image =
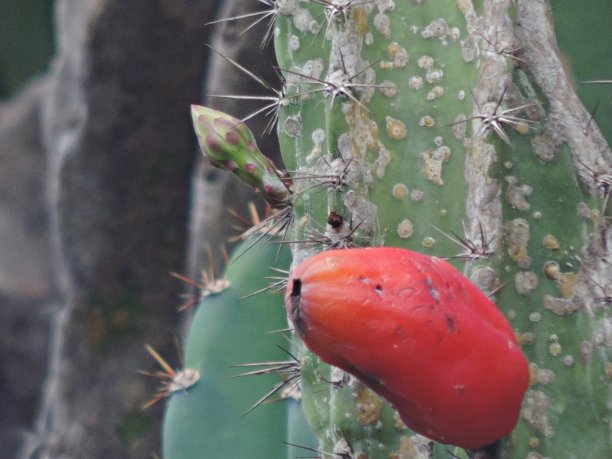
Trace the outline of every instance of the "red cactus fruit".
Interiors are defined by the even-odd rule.
[[[492,301],[446,261],[403,249],[382,247],[326,251],[308,259],[296,267],[290,278],[285,299],[286,308],[295,328],[309,349],[327,363],[339,367],[356,376],[391,403],[398,411],[403,421],[416,432],[442,443],[452,444],[468,449],[478,449],[507,435],[516,425],[522,400],[529,383],[529,369],[510,324]]]

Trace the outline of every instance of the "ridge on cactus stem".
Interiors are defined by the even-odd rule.
[[[236,175],[243,181],[254,188],[272,207],[278,208],[285,207],[291,193],[287,180],[270,159],[263,155],[259,149],[251,131],[243,122],[227,114],[204,106],[192,105],[191,110],[194,127],[201,150],[209,159],[212,165],[218,168],[228,170]]]
[[[529,384],[529,369],[511,326],[492,301],[446,261],[400,248],[378,247],[327,251],[307,259],[296,267],[289,280],[285,301],[286,308],[296,330],[308,348],[329,364],[334,365],[354,375],[393,404],[408,427],[433,440],[474,450],[490,444],[509,434],[516,425],[522,400]]]

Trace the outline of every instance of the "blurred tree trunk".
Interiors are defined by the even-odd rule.
[[[165,354],[174,354],[172,342],[179,316],[175,312],[180,286],[167,272],[183,270],[189,204],[190,182],[195,151],[188,110],[189,103],[199,100],[206,55],[201,45],[207,40],[204,24],[213,18],[217,2],[132,0],[119,2],[99,0],[59,0],[56,5],[57,53],[43,87],[28,92],[27,109],[19,121],[3,116],[1,133],[19,147],[1,148],[5,165],[12,159],[15,167],[3,170],[13,194],[19,194],[17,202],[31,214],[19,215],[17,205],[3,207],[3,234],[12,235],[2,244],[2,268],[14,276],[2,276],[2,326],[11,330],[3,335],[3,384],[7,389],[3,423],[12,423],[12,437],[3,442],[3,455],[17,455],[17,430],[31,430],[36,401],[41,401],[33,434],[28,436],[22,457],[150,457],[158,450],[161,409],[141,410],[156,385],[139,375],[137,370],[154,368],[143,349],[147,342]],[[27,177],[35,186],[24,185]]]
[[[4,162],[0,211],[0,295],[2,322],[2,409],[0,444],[5,455],[29,458],[69,458],[150,457],[159,451],[160,405],[143,412],[142,407],[155,392],[157,383],[139,374],[138,370],[158,370],[143,348],[148,343],[178,367],[174,341],[181,317],[176,311],[183,286],[167,273],[180,270],[195,278],[204,262],[206,243],[221,244],[227,241],[228,207],[243,213],[253,194],[212,170],[197,156],[188,105],[202,100],[202,81],[205,93],[253,93],[253,84],[203,46],[208,41],[224,53],[273,78],[271,51],[261,51],[259,42],[232,26],[216,29],[204,25],[215,18],[218,2],[133,0],[118,2],[102,0],[58,0],[56,7],[57,49],[49,74],[0,111],[0,155]],[[254,104],[212,98],[208,102],[238,114],[250,111]],[[238,15],[254,5],[241,1],[228,1],[222,7]],[[266,151],[276,150],[275,140],[261,139]]]

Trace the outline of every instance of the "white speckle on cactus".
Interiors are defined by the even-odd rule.
[[[352,457],[352,450],[349,444],[346,439],[340,438],[334,446],[333,451],[333,455],[337,457]],[[345,413],[345,417],[349,418],[351,417],[350,413]]]
[[[430,68],[426,73],[426,80],[430,83],[435,84],[433,83],[438,83],[442,80],[444,73],[442,69],[432,68]]]
[[[434,139],[434,143],[437,147],[441,147],[444,143],[444,141],[442,137],[440,136],[436,136]]]
[[[377,13],[374,18],[374,26],[377,31],[384,37],[388,39],[391,35],[391,24],[390,20],[388,16],[382,13]]]
[[[459,28],[458,27],[454,27],[450,29],[448,34],[453,41],[455,41],[459,40],[460,36],[461,33]]]
[[[404,68],[407,64],[409,60],[409,56],[407,51],[396,42],[393,42],[388,45],[387,50],[388,54],[392,61],[392,66],[397,69]]]
[[[367,32],[365,35],[364,40],[365,45],[369,47],[373,45],[374,41],[374,36],[371,32]]]
[[[560,246],[558,240],[555,236],[551,234],[548,234],[543,237],[543,241],[542,242],[544,247],[550,250],[559,250]]]
[[[326,136],[325,131],[325,130],[321,128],[318,128],[313,131],[311,136],[312,140],[315,144],[320,144],[324,141]]]
[[[382,14],[386,11],[393,11],[395,8],[395,1],[393,0],[377,0],[377,5],[378,9]]]
[[[415,76],[410,77],[408,84],[412,89],[416,90],[420,89],[423,85],[423,78],[415,75]]]
[[[381,93],[387,97],[392,97],[396,95],[397,91],[397,87],[394,81],[386,80],[380,84],[379,88]]]
[[[538,285],[538,278],[536,274],[532,271],[520,271],[515,274],[514,282],[516,291],[521,295],[525,295],[529,293],[534,290]]]
[[[449,160],[451,153],[450,147],[442,146],[432,150],[430,150],[420,153],[420,157],[424,160],[423,172],[426,178],[436,184],[441,186],[443,185],[442,174],[443,163]]]
[[[406,185],[402,183],[398,183],[393,186],[392,190],[392,194],[395,199],[402,200],[406,198],[408,194],[408,189]]]
[[[305,75],[316,79],[320,79],[324,69],[325,63],[323,59],[319,58],[315,59],[309,60],[303,65],[301,73]]]
[[[347,133],[343,133],[339,136],[337,146],[341,157],[347,160],[351,160],[353,153],[353,146],[351,136]]]
[[[421,35],[424,38],[443,38],[447,33],[449,28],[447,22],[442,18],[437,18],[430,23],[422,30]]]
[[[559,342],[559,338],[556,334],[552,334],[549,338],[550,343],[549,348],[549,352],[555,357],[561,354],[562,348]],[[602,343],[597,343],[600,344],[604,344]]]
[[[430,56],[426,55],[422,55],[417,61],[417,64],[421,69],[428,70],[432,68],[434,63],[434,59]]]
[[[569,367],[573,365],[575,360],[573,356],[569,354],[565,355],[562,360],[564,365],[564,366]]]
[[[301,133],[301,127],[302,125],[300,115],[288,116],[283,123],[283,132],[290,137],[298,137]]]
[[[506,200],[512,207],[518,210],[525,211],[529,210],[530,206],[526,199],[533,191],[532,187],[528,185],[518,185],[518,179],[514,176],[506,176],[505,181],[509,184],[505,194]]]
[[[541,220],[542,216],[542,212],[538,211],[534,211],[532,215],[532,216],[534,219],[535,220]]]
[[[404,122],[400,120],[387,116],[385,120],[386,120],[386,131],[389,137],[395,140],[400,140],[405,138],[407,134],[406,126]]]
[[[375,161],[374,166],[374,170],[375,174],[378,179],[383,179],[385,174],[385,170],[391,159],[391,155],[389,151],[381,144],[379,148],[379,153],[378,157]]]
[[[537,382],[540,384],[545,385],[549,384],[553,382],[555,377],[554,372],[551,371],[553,370],[547,369],[538,369],[537,372]]]
[[[517,218],[504,223],[504,234],[506,242],[508,246],[508,253],[517,263],[521,267],[525,269],[529,268],[531,263],[530,257],[528,255],[527,245],[531,237],[529,223],[525,220],[521,218]]]
[[[541,319],[541,313],[537,312],[533,312],[529,314],[529,320],[532,322],[536,323],[540,321]]]
[[[307,32],[314,33],[318,32],[320,26],[317,22],[313,17],[309,10],[305,8],[299,8],[293,12],[293,22],[296,28],[301,32],[305,33]],[[315,30],[312,29],[315,28]]]
[[[424,196],[424,192],[423,191],[418,189],[415,189],[410,192],[410,199],[414,202],[418,202],[422,200]]]
[[[445,91],[445,89],[441,86],[436,86],[433,88],[427,93],[426,98],[428,100],[433,100],[438,98],[444,95]]]
[[[424,115],[419,121],[419,126],[424,127],[432,127],[435,125],[435,121],[434,118],[428,115]]]
[[[343,200],[344,204],[352,215],[354,220],[360,225],[359,229],[368,234],[372,234],[377,221],[378,209],[372,202],[368,201],[366,197],[350,189],[345,195]]]
[[[422,240],[421,245],[426,248],[431,248],[435,245],[436,241],[433,237],[426,237]]]
[[[465,90],[460,90],[458,93],[458,100],[462,101],[465,100],[465,96],[466,96]]]
[[[400,238],[404,239],[408,238],[412,236],[414,232],[414,228],[412,222],[408,219],[403,219],[398,225],[396,231],[397,233]]]
[[[289,43],[288,43],[290,51],[297,51],[300,47],[300,40],[298,36],[296,35],[292,35],[289,40]]]
[[[275,6],[279,13],[285,15],[294,15],[298,9],[300,0],[275,0]]]

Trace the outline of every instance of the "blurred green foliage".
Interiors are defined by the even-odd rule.
[[[6,99],[23,87],[34,76],[44,72],[48,65],[51,56],[54,50],[53,11],[54,0],[0,0],[0,100]]]
[[[598,124],[608,142],[612,142],[612,84],[586,84],[580,83],[588,80],[603,79],[612,80],[612,33],[610,27],[612,23],[612,2],[608,0],[587,0],[583,1],[567,0],[551,0],[556,29],[558,44],[568,61],[578,95],[588,110],[594,114],[594,119]],[[586,42],[589,46],[585,47]]]

